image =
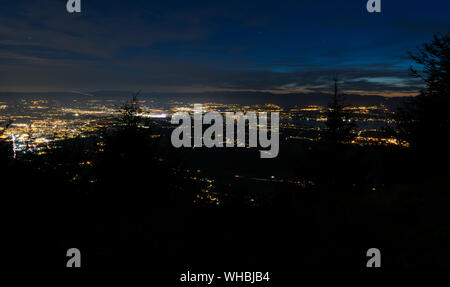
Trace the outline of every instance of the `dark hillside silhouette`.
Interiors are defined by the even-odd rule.
[[[291,267],[294,261],[296,269],[364,269],[367,248],[381,248],[385,268],[449,267],[450,241],[448,205],[450,201],[444,169],[437,173],[429,172],[434,157],[425,163],[416,159],[414,149],[426,152],[432,150],[437,156],[449,152],[444,142],[428,141],[429,137],[438,137],[448,130],[448,36],[436,38],[417,59],[427,67],[422,75],[426,81],[426,87],[420,96],[398,113],[398,137],[411,143],[412,148],[386,145],[373,146],[352,144],[356,126],[335,80],[333,94],[327,112],[325,131],[317,141],[294,141],[281,137],[279,157],[269,161],[258,158],[256,149],[174,149],[170,142],[170,129],[159,129],[155,122],[142,116],[138,94],[119,108],[110,126],[89,136],[60,140],[39,155],[29,152],[18,153],[14,160],[9,142],[0,143],[5,152],[1,154],[2,217],[6,222],[6,262],[21,267],[24,258],[30,258],[30,249],[42,266],[57,266],[65,260],[67,247],[80,247],[86,255],[87,266],[94,268],[152,266],[147,270],[178,270],[187,266],[203,268],[234,262],[237,269]],[[431,60],[427,52],[437,56]]]

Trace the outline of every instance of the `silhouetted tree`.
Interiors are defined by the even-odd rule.
[[[356,125],[351,116],[351,113],[345,108],[349,107],[345,104],[345,97],[339,93],[338,88],[338,81],[335,77],[334,82],[334,93],[329,104],[328,109],[326,114],[327,118],[325,131],[322,137],[322,139],[329,143],[335,144],[340,143],[345,143],[349,141],[354,138]]]
[[[121,106],[119,110],[119,118],[118,116],[119,125],[125,128],[130,129],[136,129],[141,121],[142,121],[142,117],[139,115],[142,111],[142,110],[139,104],[138,97],[140,93],[140,91],[133,95],[132,99]]]
[[[153,149],[148,146],[151,142],[151,131],[147,128],[143,128],[143,120],[140,114],[142,110],[139,103],[138,97],[139,93],[134,94],[131,100],[124,103],[118,110],[118,115],[116,119],[117,125],[106,131],[103,135],[105,146],[105,151],[132,157],[139,157],[139,154],[147,154],[147,152]]]
[[[0,128],[0,137],[3,136],[6,131],[12,123],[11,119],[10,121],[9,119],[4,125],[4,127]]]
[[[0,128],[0,155],[2,159],[9,156],[7,155],[10,154],[11,146],[3,137],[3,136],[12,123],[11,119],[10,121],[9,119],[4,125],[4,127]]]
[[[104,131],[102,135],[101,149],[94,164],[94,172],[97,182],[97,191],[102,200],[108,200],[115,205],[134,206],[133,211],[138,212],[147,212],[149,206],[163,206],[182,201],[192,201],[183,194],[186,193],[181,176],[174,173],[176,163],[167,159],[159,150],[168,148],[159,144],[161,139],[150,127],[140,115],[142,111],[136,93],[132,99],[119,108],[115,126]]]
[[[396,134],[399,139],[410,143],[413,148],[420,150],[443,150],[448,146],[448,142],[442,139],[443,134],[450,130],[450,115],[449,111],[450,105],[450,37],[448,31],[446,35],[436,34],[432,41],[418,48],[415,53],[409,52],[411,57],[422,69],[420,71],[412,67],[410,68],[413,76],[423,80],[425,87],[418,96],[406,102],[398,110],[396,114]]]

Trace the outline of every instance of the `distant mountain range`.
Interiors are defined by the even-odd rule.
[[[318,93],[311,94],[307,93],[274,94],[267,92],[205,92],[201,93],[143,93],[139,94],[139,98],[146,100],[152,99],[156,102],[181,101],[179,102],[190,103],[199,102],[203,103],[208,102],[214,102],[228,104],[275,104],[283,106],[304,105],[326,105],[330,99],[330,94]],[[14,93],[8,92],[0,93],[0,100],[5,100],[43,98],[55,100],[61,102],[72,101],[73,99],[84,100],[82,99],[91,100],[97,98],[102,100],[107,99],[126,100],[131,98],[134,92],[120,91],[96,91],[94,92],[75,92],[23,93]],[[381,96],[372,96],[352,94],[345,96],[346,102],[351,105],[378,105],[383,104],[390,109],[394,109],[410,97],[395,97],[389,98]]]

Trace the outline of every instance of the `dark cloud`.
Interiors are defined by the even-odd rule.
[[[411,78],[408,72],[409,62],[407,51],[431,38],[433,33],[445,31],[448,26],[449,1],[383,1],[383,15],[373,15],[365,12],[365,3],[320,0],[314,1],[229,1],[225,2],[203,1],[82,1],[82,14],[65,13],[66,0],[45,0],[33,1],[17,0],[4,3],[0,15],[0,90],[11,91],[52,90],[93,90],[108,89],[133,90],[140,88],[150,91],[169,90],[255,90],[286,91],[305,90],[321,92],[328,90],[332,77],[339,76],[347,90],[387,93],[410,93],[421,89],[421,83]]]

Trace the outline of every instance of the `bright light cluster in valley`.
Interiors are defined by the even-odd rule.
[[[14,150],[19,151],[25,151],[42,152],[52,144],[61,140],[79,137],[84,137],[112,124],[123,101],[115,99],[73,100],[62,102],[45,99],[21,99],[19,100],[0,101],[0,124],[12,119],[12,124],[3,136],[14,143]],[[317,141],[326,121],[327,106],[312,105],[284,107],[273,104],[257,104],[253,105],[235,104],[226,104],[211,102],[202,103],[205,111],[217,111],[221,113],[241,111],[245,113],[250,111],[257,112],[279,112],[281,134],[284,140],[302,140]],[[385,106],[356,106],[348,108],[352,113],[359,126],[359,135],[354,139],[353,144],[398,144],[394,139],[383,137],[378,130],[387,123],[392,123],[392,114]],[[142,110],[140,116],[157,120],[159,128],[171,128],[170,121],[171,115],[178,111],[192,112],[194,102],[170,101],[166,103],[158,103],[152,100],[140,100]]]

